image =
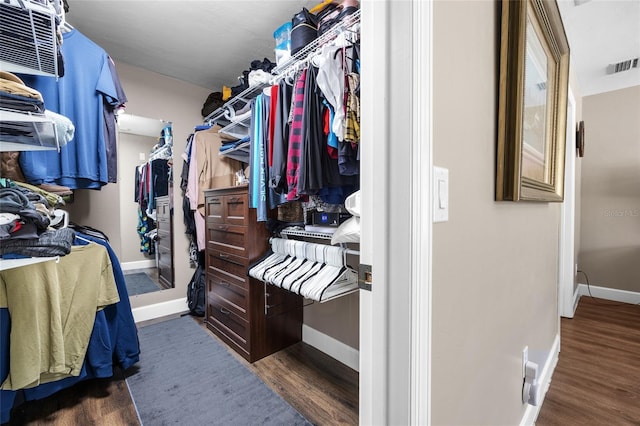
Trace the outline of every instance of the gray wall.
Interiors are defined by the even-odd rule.
[[[629,88],[583,98],[583,116],[585,124],[585,155],[582,160],[581,209],[581,243],[578,262],[580,269],[586,272],[592,285],[636,292],[640,291],[640,202],[640,85]],[[586,283],[585,276],[579,275],[580,283]]]
[[[432,420],[434,425],[511,425],[519,423],[527,407],[521,400],[521,361],[523,348],[528,345],[530,359],[542,366],[548,357],[558,330],[557,286],[560,203],[494,202],[495,172],[499,14],[496,1],[439,1],[434,3],[434,56],[433,139],[434,165],[450,169],[449,221],[433,225],[432,352]]]

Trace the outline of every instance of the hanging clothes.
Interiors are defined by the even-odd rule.
[[[104,106],[103,110],[105,130],[105,144],[107,164],[107,169],[108,183],[116,183],[118,170],[117,167],[118,160],[117,153],[117,124],[116,109],[123,107],[128,100],[122,86],[114,63],[111,57],[108,57],[108,64],[112,77],[117,96],[116,101],[106,97],[103,98]]]
[[[286,194],[288,189],[286,176],[287,170],[287,160],[289,141],[290,128],[288,120],[293,91],[293,87],[282,80],[278,85],[278,97],[276,105],[274,131],[272,143],[273,149],[272,161],[269,171],[269,186],[280,194]]]
[[[65,59],[65,77],[58,79],[42,76],[22,75],[23,82],[42,93],[46,109],[68,117],[76,126],[73,140],[61,148],[59,153],[55,151],[24,151],[20,157],[21,168],[28,181],[33,184],[51,183],[68,187],[72,189],[99,189],[108,182],[108,172],[104,117],[104,104],[116,105],[120,102],[109,65],[109,57],[105,51],[75,29],[63,34],[62,53]]]
[[[296,82],[292,102],[292,111],[291,109],[292,121],[290,127],[289,143],[287,157],[287,201],[299,200],[299,196],[298,192],[299,164],[301,160],[302,152],[301,153],[305,127],[303,122],[306,76],[307,71],[305,68],[301,73]]]
[[[345,113],[344,104],[345,82],[345,73],[343,61],[342,48],[331,47],[327,46],[321,53],[312,59],[312,64],[318,69],[317,80],[317,84],[327,100],[333,108],[334,114],[334,118],[332,122],[332,129],[338,140],[342,141],[344,137],[344,127]]]
[[[195,132],[192,140],[189,166],[187,188],[186,194],[190,201],[190,207],[194,214],[194,220],[196,228],[198,250],[204,250],[206,246],[206,236],[204,216],[205,212],[205,201],[204,192],[210,188],[232,186],[234,181],[235,172],[242,169],[242,163],[236,160],[219,156],[219,151],[222,144],[222,139],[219,133],[221,126],[206,126]]]

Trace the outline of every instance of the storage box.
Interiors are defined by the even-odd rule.
[[[291,22],[287,22],[279,27],[273,34],[275,42],[275,54],[276,64],[279,65],[285,61],[290,57],[291,39],[291,32],[292,26]]]
[[[275,40],[275,48],[281,50],[290,50],[291,36],[291,32],[292,26],[291,22],[287,22],[274,31],[273,35]]]

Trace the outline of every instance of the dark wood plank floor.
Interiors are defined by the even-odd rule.
[[[249,368],[311,422],[317,425],[358,425],[358,373],[312,347],[301,342],[275,354],[250,364],[230,349],[230,351],[238,360]],[[15,407],[8,426],[38,426],[45,425],[68,426],[86,425],[109,426],[136,426],[140,424],[122,372],[117,370],[113,378],[85,381],[42,400],[26,402]],[[213,338],[218,339],[204,325],[201,318],[194,318]]]
[[[136,426],[140,425],[123,373],[117,368],[112,378],[106,379],[96,379],[84,381],[41,400],[29,401],[15,407],[12,412],[10,421],[6,425],[15,426],[21,425],[36,426],[48,425],[65,426],[92,425]]]
[[[537,426],[595,425],[640,425],[640,306],[582,297],[573,319],[561,318],[561,350],[557,366],[536,423]]]

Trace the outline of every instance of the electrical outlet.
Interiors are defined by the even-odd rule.
[[[574,270],[574,277],[577,277],[578,273],[578,265],[576,262]]]

